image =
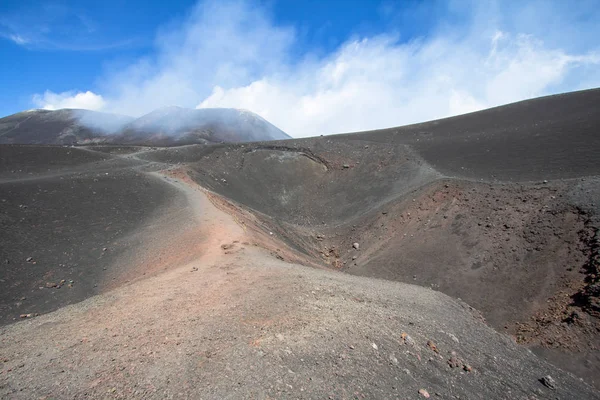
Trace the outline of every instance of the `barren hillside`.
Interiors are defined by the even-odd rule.
[[[286,141],[159,148],[108,146],[78,147],[0,146],[0,212],[2,276],[0,280],[0,396],[10,398],[426,398],[600,398],[598,255],[599,155],[600,89],[543,98],[453,118],[387,130]]]

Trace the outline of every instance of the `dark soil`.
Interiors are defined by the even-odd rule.
[[[36,146],[6,145],[0,147],[0,173],[3,178],[10,178],[16,176],[21,176],[34,173],[42,173],[50,171],[55,171],[64,168],[72,168],[82,165],[89,167],[90,164],[97,163],[107,160],[109,157],[96,153],[87,152],[73,147],[51,146]]]
[[[374,132],[265,143],[184,146],[179,148],[86,147],[82,148],[0,146],[0,186],[1,260],[5,260],[0,291],[2,324],[29,313],[25,322],[4,328],[3,345],[11,351],[10,372],[24,363],[24,373],[8,375],[0,387],[23,398],[59,393],[63,396],[158,397],[203,393],[204,397],[417,398],[420,387],[447,398],[593,398],[598,394],[561,368],[600,388],[600,327],[598,279],[600,210],[600,89],[538,99],[444,120]],[[82,327],[80,344],[92,337],[89,351],[99,354],[84,361],[74,354],[56,363],[53,352],[41,352],[42,367],[36,367],[33,344],[41,342],[38,324],[55,337]],[[197,189],[184,170],[245,233],[238,238],[223,215],[195,202]],[[46,370],[65,375],[61,385],[77,379],[74,389],[46,390],[38,383],[49,380]],[[81,300],[107,288],[115,291],[45,316],[33,317]],[[418,351],[405,347],[402,331],[417,337]],[[331,269],[342,274],[298,267],[298,263]],[[115,318],[102,327],[93,326],[108,313]],[[80,345],[66,340],[60,348],[67,352]],[[99,380],[91,382],[75,371],[82,369]],[[558,383],[558,391],[549,388],[548,374]],[[134,367],[145,356],[152,357],[144,367]],[[23,355],[14,355],[27,343],[33,343]],[[527,345],[554,367],[524,349]],[[252,242],[269,251],[249,250]],[[186,276],[201,271],[198,282]],[[152,171],[170,169],[162,178]],[[80,310],[97,309],[88,317]],[[458,358],[478,372],[474,375]]]
[[[600,103],[600,89],[538,99],[458,117],[389,130],[272,143],[220,146],[210,152],[198,150],[194,178],[202,185],[254,210],[268,228],[289,244],[325,265],[351,273],[419,284],[461,298],[481,310],[490,324],[533,346],[557,347],[565,357],[565,368],[600,345],[598,316],[593,312],[597,299],[594,268],[589,268],[590,237],[598,227],[599,187],[596,177],[600,163],[600,117],[596,111]],[[585,326],[565,322],[574,310],[592,318]],[[592,360],[586,379],[596,381],[600,366]],[[540,314],[552,314],[550,326],[566,324],[568,329],[549,330],[547,318],[539,319]],[[523,334],[525,328],[537,333],[533,336]],[[351,247],[358,241],[359,252]]]
[[[21,314],[46,313],[98,293],[106,284],[107,277],[118,275],[116,262],[132,245],[127,239],[134,232],[139,231],[164,205],[178,200],[177,193],[155,178],[132,169],[114,168],[108,160],[101,169],[97,169],[96,159],[105,160],[99,155],[75,149],[53,147],[0,147],[0,155],[19,172],[28,173],[23,179],[15,178],[7,167],[5,171],[10,180],[0,184],[0,325],[18,320]],[[47,171],[49,168],[55,172],[47,176],[40,174],[29,175],[30,171]]]
[[[331,140],[359,140],[407,144],[413,148],[438,171],[446,175],[474,179],[494,180],[516,182],[571,178],[598,175],[598,159],[600,115],[597,111],[600,100],[600,88],[529,100],[461,116],[392,129],[348,135],[326,137]]]

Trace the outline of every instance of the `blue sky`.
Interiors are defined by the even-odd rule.
[[[405,1],[294,1],[290,0],[120,1],[1,1],[0,10],[0,116],[32,108],[85,108],[138,116],[162,106],[173,105],[188,107],[235,107],[253,110],[295,137],[388,127],[448,116],[548,94],[600,86],[600,0],[558,1],[495,1],[491,0]]]

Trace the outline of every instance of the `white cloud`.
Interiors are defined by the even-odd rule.
[[[542,42],[530,37],[497,32],[487,40],[487,48],[471,38],[459,41],[441,39],[419,43],[397,44],[393,38],[382,37],[349,42],[335,54],[319,63],[301,67],[284,76],[263,78],[244,86],[225,89],[220,86],[215,87],[211,95],[200,103],[197,107],[238,107],[253,110],[295,137],[364,130],[396,126],[459,114],[546,94],[548,90],[561,83],[566,75],[574,72],[579,65],[600,64],[600,58],[597,54],[570,55],[561,50],[546,49]]]
[[[120,38],[112,41],[111,29],[97,29],[100,23],[87,16],[83,11],[83,7],[65,4],[56,1],[42,2],[31,2],[21,1],[0,9],[0,39],[7,39],[30,50],[97,51],[130,47],[138,43],[140,38]]]
[[[24,45],[30,42],[28,40],[22,36],[17,34],[11,34],[7,37],[15,43],[19,45]]]
[[[156,40],[156,58],[143,59],[123,70],[116,71],[107,77],[102,86],[110,103],[111,110],[136,116],[161,106],[174,105],[193,107],[210,93],[215,84],[221,83],[229,87],[245,84],[263,75],[276,73],[285,67],[284,59],[293,41],[293,31],[289,28],[273,26],[262,9],[248,2],[238,1],[207,1],[198,4],[185,21],[176,23],[160,32]]]
[[[0,37],[9,40],[18,45],[23,46],[30,44],[31,41],[28,38],[21,34],[4,32],[0,30]],[[0,19],[0,29],[2,28],[2,22]]]
[[[78,109],[99,110],[103,109],[106,104],[102,96],[89,91],[83,92],[74,92],[70,91],[61,93],[55,93],[47,90],[43,95],[38,94],[34,95],[32,100],[36,107],[49,110],[54,110],[66,108]]]
[[[392,35],[363,36],[348,40],[335,51],[323,57],[303,51],[294,30],[274,23],[268,11],[251,2],[206,0],[195,7],[185,21],[177,21],[158,33],[155,56],[142,59],[126,68],[116,70],[99,79],[99,95],[89,92],[85,93],[94,107],[114,112],[138,116],[161,106],[174,105],[189,107],[237,107],[254,111],[295,137],[390,127],[463,113],[542,95],[585,88],[600,84],[599,49],[589,32],[571,29],[582,13],[566,12],[561,2],[547,3],[532,0],[521,9],[513,5],[503,11],[504,4],[492,1],[460,8],[465,15],[460,25],[452,24],[440,17],[423,37],[407,42]],[[46,93],[40,102],[54,107],[80,95],[71,93],[62,94]],[[550,23],[530,16],[536,8],[553,17]],[[557,34],[551,26],[560,26],[569,38]]]

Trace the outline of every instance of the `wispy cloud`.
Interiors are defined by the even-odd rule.
[[[220,82],[229,86],[244,85],[264,75],[278,74],[290,64],[288,53],[294,42],[294,29],[274,25],[263,9],[249,2],[235,1],[207,1],[197,5],[185,21],[174,21],[172,25],[161,30],[155,39],[156,53],[154,57],[142,59],[125,69],[120,68],[102,79],[101,89],[109,100],[111,108],[127,114],[138,115],[164,105],[194,106],[212,91],[214,85]]]
[[[49,110],[54,110],[66,108],[77,109],[100,110],[106,106],[106,103],[101,95],[96,94],[90,91],[82,92],[68,91],[70,92],[55,93],[47,90],[44,94],[37,94],[33,96],[32,100],[35,106],[38,108]]]
[[[48,3],[34,8],[24,5],[10,12],[0,14],[0,37],[32,50],[85,51],[100,51],[133,46],[138,40],[131,38],[108,39],[102,36],[95,21],[83,13],[64,5]]]
[[[306,53],[299,57],[294,28],[277,24],[267,10],[252,2],[207,0],[198,4],[187,18],[161,30],[157,37],[155,55],[101,77],[98,91],[102,96],[102,109],[136,116],[164,105],[246,108],[258,113],[295,137],[389,127],[462,113],[532,97],[600,85],[600,48],[587,32],[569,29],[583,13],[562,12],[562,2],[526,2],[520,7],[505,7],[503,2],[454,2],[451,18],[443,7],[434,13],[438,18],[422,36],[407,41],[394,34],[350,38],[334,52],[325,56]],[[552,17],[552,28],[546,20],[532,18],[531,6]],[[400,17],[426,15],[421,6],[412,13],[404,8]],[[563,27],[568,40],[552,31],[553,25]],[[586,12],[600,16],[600,12],[591,7]],[[394,9],[386,9],[386,14],[394,19]]]
[[[580,66],[600,63],[600,58],[597,54],[571,55],[560,50],[545,49],[543,44],[527,36],[505,34],[504,40],[494,44],[493,37],[488,38],[487,51],[474,49],[474,43],[444,39],[427,42],[399,44],[392,38],[384,36],[349,42],[329,59],[293,70],[288,75],[264,77],[247,85],[225,89],[220,86],[215,87],[211,95],[200,103],[198,107],[241,107],[253,110],[295,136],[302,136],[390,127],[470,112],[497,105],[545,94]]]
[[[103,51],[135,47],[140,42],[136,39],[131,38],[122,40],[87,42],[89,43],[64,41],[44,40],[35,43],[37,47],[43,48],[46,50],[90,52]]]
[[[18,34],[7,34],[5,37],[17,44],[20,45],[24,45],[30,42],[29,41],[29,40]]]

